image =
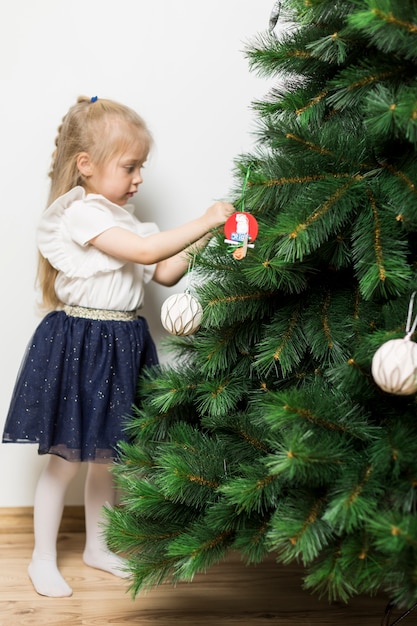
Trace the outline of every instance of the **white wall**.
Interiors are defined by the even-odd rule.
[[[0,280],[2,299],[0,310],[2,341],[0,353],[0,430],[3,426],[15,379],[26,345],[40,318],[35,306],[34,282],[36,265],[35,228],[46,201],[48,186],[47,173],[57,129],[63,115],[80,94],[108,97],[128,104],[144,117],[155,137],[156,148],[144,173],[145,179],[137,201],[142,219],[156,221],[163,230],[197,215],[216,199],[227,199],[231,188],[233,160],[254,142],[255,116],[249,105],[267,91],[267,83],[250,73],[243,52],[246,42],[259,32],[267,29],[273,0],[174,0],[16,0],[4,4],[0,10],[0,127],[1,249]],[[37,478],[46,459],[38,457],[36,446],[28,444],[1,444],[0,449],[0,506],[31,506]],[[160,306],[164,299],[180,288],[168,289],[151,285],[148,290],[145,312],[158,345],[164,332],[159,321]],[[82,504],[82,473],[67,495],[67,504]]]

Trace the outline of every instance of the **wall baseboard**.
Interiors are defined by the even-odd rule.
[[[33,507],[0,507],[0,534],[33,533]],[[79,532],[85,532],[84,506],[65,506],[60,528],[60,532],[72,533]]]

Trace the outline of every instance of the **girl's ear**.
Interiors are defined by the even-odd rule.
[[[79,171],[82,176],[87,177],[91,176],[93,170],[91,160],[89,154],[85,152],[83,152],[78,155],[77,160],[77,167]]]

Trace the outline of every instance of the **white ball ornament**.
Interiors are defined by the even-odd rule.
[[[417,343],[414,342],[407,336],[403,338],[390,340],[382,345],[376,352],[372,360],[372,375],[377,385],[383,390],[396,395],[411,395],[417,391]]]
[[[164,328],[171,334],[185,336],[193,334],[199,329],[203,311],[199,301],[187,291],[186,292],[172,295],[165,300],[161,308],[161,321]]]
[[[377,385],[383,390],[396,395],[411,395],[417,391],[417,344],[411,338],[417,327],[417,314],[411,324],[413,312],[414,302],[417,292],[413,292],[410,299],[405,332],[407,333],[404,338],[390,340],[380,346],[374,355],[371,368],[372,375]]]

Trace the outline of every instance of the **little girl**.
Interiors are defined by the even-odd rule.
[[[127,204],[142,183],[141,171],[150,149],[151,137],[142,119],[129,108],[110,100],[80,97],[64,118],[59,129],[52,161],[49,204],[40,221],[37,240],[40,256],[38,276],[45,306],[49,311],[39,325],[30,343],[17,380],[4,430],[3,442],[38,442],[40,454],[51,454],[37,485],[34,507],[34,549],[28,573],[38,594],[53,597],[71,596],[72,590],[58,570],[56,546],[66,490],[83,462],[88,462],[85,489],[86,542],[82,560],[88,565],[124,577],[123,560],[108,550],[102,534],[103,506],[114,504],[113,481],[109,466],[117,457],[117,443],[127,438],[123,425],[135,401],[138,377],[143,367],[157,364],[157,354],[145,320],[137,314],[143,302],[144,284],[152,279],[170,287],[183,276],[188,266],[186,248],[226,221],[235,210],[230,203],[216,202],[203,215],[169,231],[159,232],[154,224],[141,223],[133,214],[133,207]]]

